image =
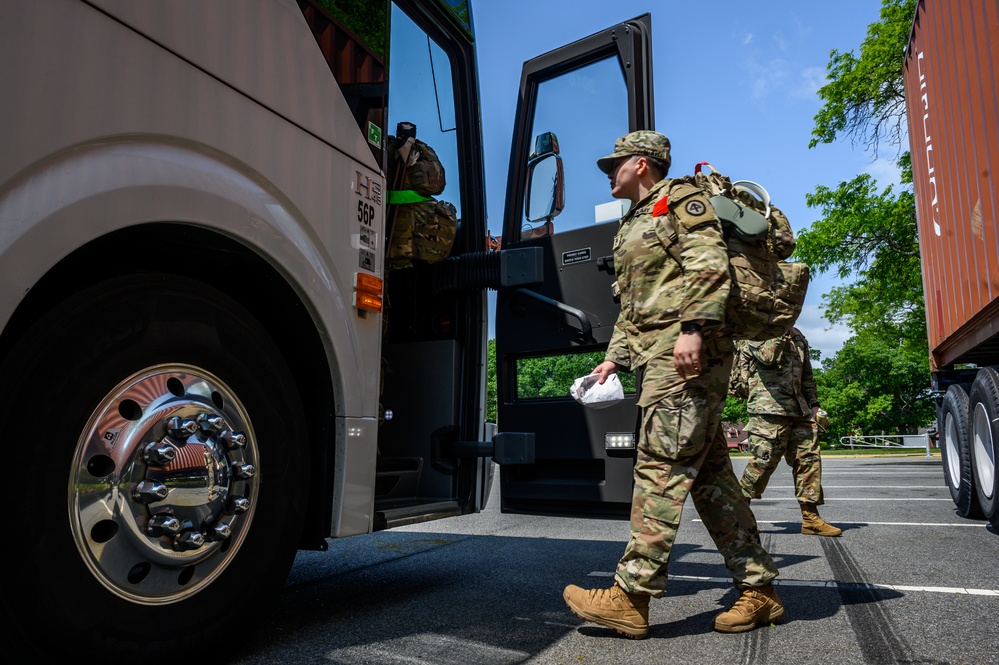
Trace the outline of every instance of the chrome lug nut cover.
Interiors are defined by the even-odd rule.
[[[165,466],[175,459],[177,452],[167,439],[164,439],[157,443],[155,442],[148,444],[143,452],[143,457],[147,464],[155,466]]]
[[[174,537],[174,547],[180,551],[190,551],[199,549],[205,545],[206,539],[202,533],[194,531],[184,531]]]
[[[225,426],[225,421],[222,417],[216,416],[206,413],[202,413],[197,418],[197,422],[202,432],[206,434],[211,434],[220,432]]]
[[[173,417],[168,420],[167,428],[168,434],[183,443],[189,437],[199,430],[198,422],[188,419],[183,419],[179,417]]]
[[[172,515],[154,515],[147,521],[146,530],[147,534],[156,537],[175,534],[181,530],[181,521]]]
[[[233,432],[229,430],[223,430],[219,435],[219,440],[223,442],[229,450],[233,450],[245,447],[246,443],[246,439],[245,435],[239,432]]]
[[[227,506],[226,511],[229,514],[240,514],[246,512],[250,506],[249,500],[244,497],[233,497]]]
[[[147,480],[143,480],[136,485],[132,493],[132,498],[139,503],[146,504],[162,501],[166,499],[169,493],[169,487],[160,483]]]
[[[213,540],[218,541],[222,541],[228,539],[231,535],[231,528],[228,523],[221,522],[212,527],[211,531],[209,532]]]
[[[240,462],[235,462],[232,466],[233,475],[240,479],[247,479],[251,478],[255,475],[256,471],[253,465]]]

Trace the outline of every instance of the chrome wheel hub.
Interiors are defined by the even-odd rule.
[[[248,531],[258,490],[258,452],[248,415],[234,393],[219,379],[196,367],[185,365],[158,365],[139,372],[119,384],[96,407],[77,444],[70,481],[69,512],[76,546],[90,571],[109,590],[125,599],[146,604],[162,604],[183,600],[209,585],[231,561]]]

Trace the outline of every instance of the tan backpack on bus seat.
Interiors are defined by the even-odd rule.
[[[388,269],[410,268],[415,262],[434,263],[442,260],[450,255],[458,227],[457,210],[451,203],[434,199],[432,195],[441,194],[446,184],[444,168],[434,150],[413,136],[401,141],[391,136],[388,142],[389,149],[390,181],[397,184],[389,193],[389,202],[392,207],[390,239],[387,250]]]

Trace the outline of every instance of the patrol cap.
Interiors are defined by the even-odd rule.
[[[628,134],[616,140],[613,154],[597,159],[597,165],[600,170],[608,174],[613,170],[616,161],[624,157],[636,155],[651,157],[659,160],[669,167],[671,162],[670,153],[670,142],[666,136],[652,130],[639,130]]]

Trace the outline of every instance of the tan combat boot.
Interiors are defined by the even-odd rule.
[[[648,608],[650,595],[644,594],[632,594],[625,591],[616,584],[609,589],[586,590],[574,585],[567,586],[563,593],[563,598],[574,614],[587,621],[611,628],[626,636],[637,639],[644,638],[648,632]]]
[[[771,583],[761,587],[743,588],[740,595],[731,608],[715,617],[714,626],[715,631],[731,633],[745,632],[783,617],[784,609]]]
[[[816,504],[806,503],[801,503],[802,521],[801,534],[833,537],[841,535],[842,530],[828,523],[818,515]]]

